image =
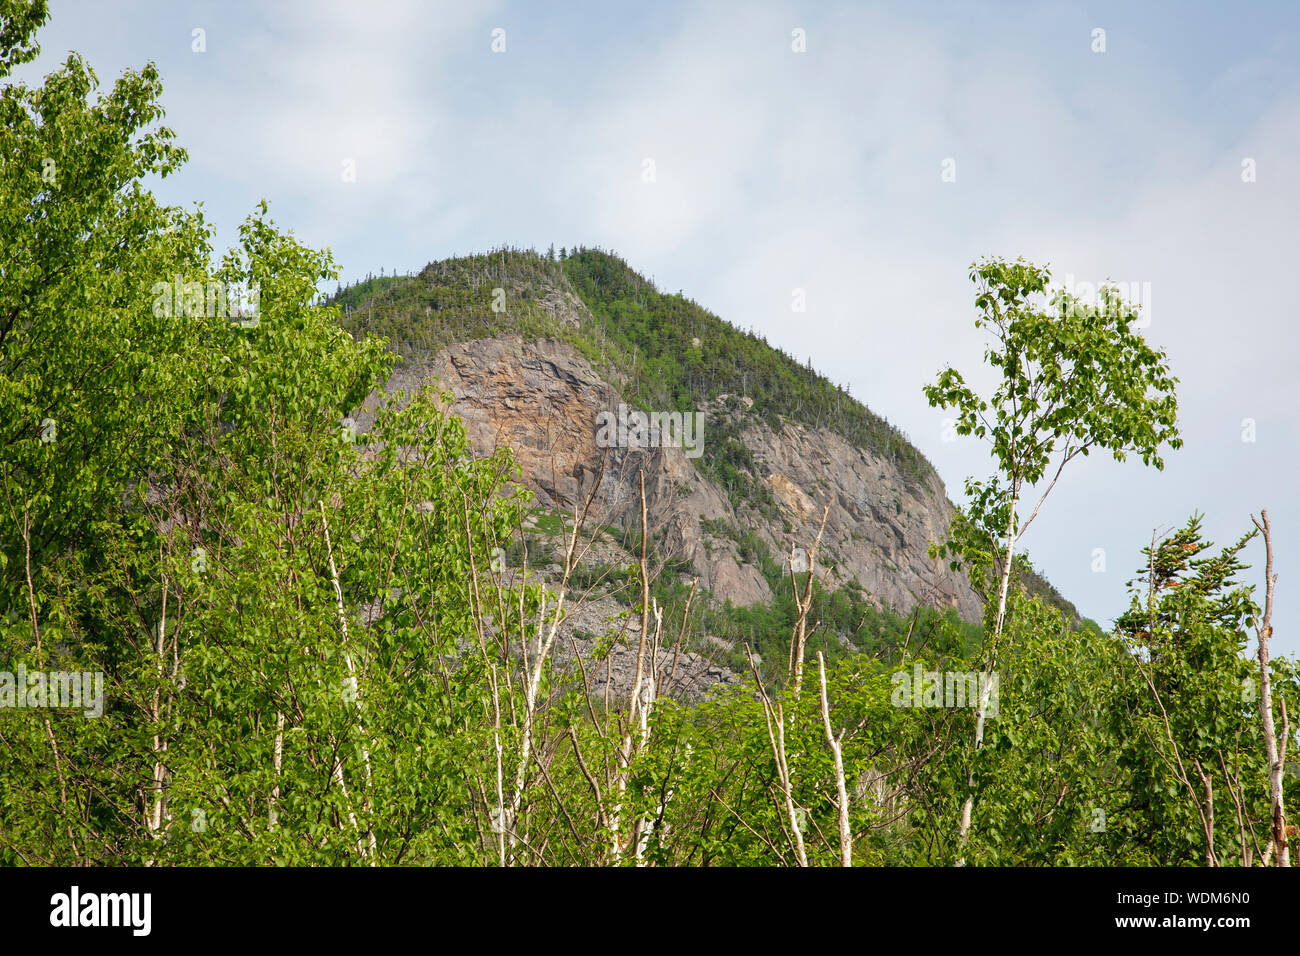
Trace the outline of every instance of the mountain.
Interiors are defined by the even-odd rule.
[[[790,548],[810,548],[827,513],[817,563],[822,590],[841,597],[825,605],[826,629],[845,646],[871,646],[870,626],[883,641],[893,621],[921,606],[971,624],[980,620],[983,605],[964,577],[928,554],[929,545],[944,538],[954,509],[934,468],[898,430],[809,367],[681,296],[662,293],[615,255],[594,248],[551,254],[504,249],[492,253],[432,263],[417,275],[370,278],[335,295],[348,332],[383,335],[402,358],[389,387],[409,389],[434,376],[454,398],[450,409],[463,420],[478,456],[508,445],[538,506],[533,533],[557,541],[556,511],[571,512],[594,493],[589,523],[602,529],[605,552],[595,551],[612,576],[633,557],[628,545],[640,531],[639,471],[644,470],[649,526],[666,582],[676,576],[696,576],[710,603],[731,615],[699,622],[718,647],[734,652],[735,638],[778,651],[779,637],[755,632],[772,624],[731,610],[788,604]],[[1030,585],[1078,619],[1073,608],[1031,572]],[[655,413],[662,427],[648,426],[649,440],[637,441],[639,413]]]

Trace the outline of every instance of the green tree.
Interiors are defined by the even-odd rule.
[[[192,426],[205,371],[197,356],[209,326],[201,317],[191,322],[154,312],[150,290],[159,281],[206,279],[208,231],[200,215],[162,207],[139,185],[146,175],[167,176],[185,158],[160,120],[159,81],[153,66],[123,75],[105,95],[97,96],[95,74],[74,53],[37,88],[7,81],[0,90],[0,417],[0,613],[5,661],[33,668],[100,669],[128,655],[128,643],[115,641],[97,615],[80,613],[98,600],[99,574],[120,558],[113,541],[130,534],[147,554],[146,531],[121,515],[121,495],[133,484],[147,488],[151,466]],[[96,797],[114,781],[116,766],[79,759],[90,749],[110,754],[130,745],[103,720],[67,719],[47,711],[0,728],[5,751],[6,859],[71,862],[114,843],[105,833],[113,815]],[[36,54],[35,30],[48,18],[45,3],[4,2],[0,10],[0,78]]]
[[[1064,291],[1047,300],[1050,271],[1026,262],[990,259],[974,264],[969,277],[976,284],[977,328],[989,330],[993,340],[983,358],[1001,377],[989,399],[979,397],[954,368],[946,367],[924,393],[932,406],[957,410],[956,433],[988,440],[998,473],[985,483],[969,478],[966,485],[969,501],[950,548],[972,570],[972,580],[987,595],[990,576],[997,589],[985,667],[991,675],[1005,617],[1015,549],[1069,462],[1096,449],[1108,451],[1120,462],[1133,452],[1146,464],[1161,468],[1160,446],[1179,447],[1174,386],[1163,350],[1152,349],[1133,327],[1137,309],[1123,301],[1114,287],[1103,287],[1096,305],[1086,304]],[[962,842],[968,837],[976,788],[974,764],[959,828]],[[1018,512],[1025,494],[1051,475],[1023,523]],[[975,750],[983,746],[984,706],[977,713]]]
[[[1245,654],[1249,624],[1256,611],[1250,587],[1238,583],[1237,575],[1247,567],[1238,557],[1256,531],[1214,554],[1202,534],[1200,515],[1193,515],[1183,527],[1144,549],[1145,567],[1139,568],[1130,609],[1117,620],[1115,631],[1126,647],[1118,674],[1119,707],[1115,714],[1116,756],[1125,775],[1124,805],[1116,809],[1113,838],[1148,865],[1220,865],[1232,860],[1247,866],[1265,854],[1272,816],[1268,790],[1268,761],[1259,726],[1259,672]],[[1274,692],[1294,709],[1297,705],[1294,669],[1286,660],[1273,660],[1270,670]]]
[[[491,660],[470,658],[449,670],[476,627],[471,594],[518,515],[519,498],[501,487],[513,475],[505,456],[470,462],[468,440],[435,391],[393,397],[364,446],[349,417],[393,365],[382,338],[356,342],[338,326],[338,311],[314,305],[318,283],[337,276],[328,253],[304,248],[267,219],[265,203],[240,227],[240,245],[215,264],[203,216],[160,206],[142,185],[146,175],[171,173],[185,157],[158,121],[160,83],[152,66],[124,76],[98,100],[94,74],[74,54],[37,89],[10,83],[1,90],[0,175],[0,418],[6,423],[0,454],[0,671],[81,671],[102,674],[106,704],[96,719],[65,710],[21,709],[0,722],[0,862],[37,864],[451,862],[480,859],[472,850],[486,819],[485,802],[464,772],[490,750],[482,715]],[[4,67],[32,58],[45,4],[3,4],[0,55]],[[511,627],[537,603],[524,589],[500,591],[493,627]],[[223,303],[229,290],[255,291],[256,314],[231,316]]]

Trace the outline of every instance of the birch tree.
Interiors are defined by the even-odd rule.
[[[973,435],[988,442],[998,472],[988,481],[967,480],[967,537],[949,550],[971,566],[991,569],[995,593],[985,652],[985,675],[991,678],[1003,629],[1016,546],[1030,527],[1069,462],[1094,450],[1109,452],[1118,462],[1133,453],[1145,463],[1162,469],[1161,446],[1180,447],[1176,421],[1175,379],[1169,372],[1164,351],[1150,347],[1134,327],[1138,309],[1123,301],[1114,287],[1103,287],[1095,304],[1083,302],[1068,292],[1049,293],[1050,271],[1021,260],[986,259],[973,265],[969,276],[976,286],[977,327],[992,335],[983,357],[998,379],[988,399],[977,394],[958,371],[948,366],[924,392],[931,406],[955,410],[958,435]],[[958,846],[966,846],[977,788],[976,763],[973,759],[959,823]],[[976,709],[975,756],[983,745],[990,679]]]
[[[1130,804],[1118,826],[1116,849],[1161,865],[1226,865],[1235,858],[1242,866],[1267,857],[1277,842],[1270,837],[1282,798],[1273,804],[1271,782],[1273,761],[1267,733],[1261,741],[1260,666],[1247,655],[1248,626],[1258,613],[1250,588],[1238,582],[1235,575],[1246,569],[1239,555],[1257,532],[1252,531],[1214,555],[1200,533],[1200,517],[1194,514],[1184,526],[1165,537],[1153,535],[1129,610],[1116,620],[1114,634],[1126,649],[1114,676],[1121,706],[1115,711],[1113,753],[1124,776],[1122,783]],[[1294,701],[1296,687],[1283,662],[1271,662],[1268,685],[1271,702],[1286,712],[1286,697]]]
[[[1275,584],[1277,576],[1273,569],[1273,554],[1271,530],[1267,512],[1261,509],[1260,517],[1251,519],[1264,540],[1266,552],[1265,581],[1266,592],[1262,618],[1256,618],[1261,688],[1259,704],[1262,728],[1268,763],[1268,778],[1271,815],[1271,849],[1274,866],[1290,867],[1290,851],[1283,796],[1283,775],[1290,732],[1288,715],[1284,696],[1279,696],[1281,707],[1281,733],[1276,732],[1273,711],[1273,699],[1269,661],[1269,641],[1272,636],[1272,615]]]

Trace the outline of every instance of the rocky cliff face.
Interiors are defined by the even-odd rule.
[[[771,591],[752,554],[738,543],[751,530],[775,555],[788,561],[792,546],[810,548],[827,508],[818,564],[823,580],[832,587],[855,581],[875,603],[906,612],[919,603],[941,608],[954,607],[965,620],[978,620],[982,606],[964,578],[927,554],[929,543],[943,539],[953,510],[937,477],[915,478],[832,432],[783,419],[776,428],[751,413],[744,396],[720,396],[702,408],[701,454],[710,455],[712,437],[724,434],[750,450],[754,469],[741,477],[766,489],[764,508],[735,498],[704,474],[681,447],[599,447],[597,440],[600,413],[616,413],[623,399],[616,385],[604,380],[572,345],[557,341],[509,335],[448,345],[423,361],[409,362],[394,373],[393,386],[408,389],[432,375],[455,397],[452,409],[463,420],[478,455],[508,445],[521,466],[524,480],[542,506],[570,510],[596,489],[589,521],[619,528],[640,529],[639,471],[644,470],[650,529],[664,550],[660,557],[684,559],[717,600],[743,605],[770,600]],[[575,303],[561,299],[554,304],[562,320],[577,321]]]

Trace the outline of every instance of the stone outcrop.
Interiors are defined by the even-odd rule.
[[[943,539],[953,510],[937,477],[918,480],[830,431],[785,421],[776,429],[750,413],[746,401],[724,397],[703,408],[703,455],[710,454],[710,435],[725,425],[749,449],[760,473],[748,477],[769,489],[776,512],[742,504],[739,508],[677,447],[597,447],[598,414],[616,410],[623,398],[573,347],[561,342],[510,335],[447,346],[423,363],[401,366],[390,385],[408,390],[431,375],[454,396],[452,411],[462,419],[478,456],[508,445],[540,506],[570,510],[596,490],[588,521],[617,528],[640,529],[639,473],[644,470],[650,527],[661,543],[661,557],[683,558],[716,599],[743,606],[772,598],[766,579],[751,560],[745,560],[736,541],[752,530],[778,558],[788,556],[792,545],[808,548],[829,505],[818,563],[830,585],[856,581],[876,603],[906,612],[917,604],[956,608],[965,620],[978,620],[981,604],[965,579],[926,553],[931,542]]]
[[[560,671],[580,680],[585,676],[587,689],[595,698],[604,698],[607,691],[612,705],[626,707],[634,680],[640,636],[640,618],[612,599],[600,598],[575,605],[559,631],[552,658]],[[717,685],[739,686],[744,679],[741,675],[697,653],[676,647],[674,635],[664,638],[665,645],[659,649],[655,667],[651,669],[648,649],[643,680],[652,680],[659,695],[687,701],[699,700]],[[591,634],[608,635],[609,647],[602,647],[603,642],[590,639]],[[581,665],[575,658],[576,646]]]

